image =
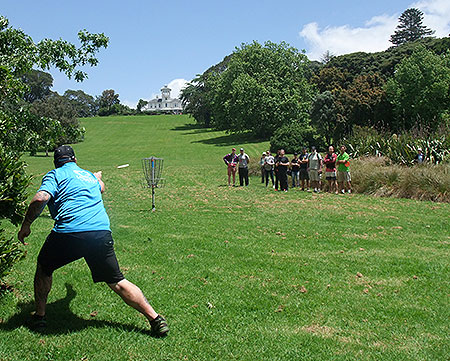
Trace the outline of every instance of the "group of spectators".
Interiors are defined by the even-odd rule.
[[[310,154],[305,146],[300,154],[295,152],[293,157],[290,161],[281,148],[274,157],[270,151],[263,152],[259,163],[261,171],[261,182],[268,187],[270,179],[273,189],[288,192],[288,176],[291,176],[291,183],[293,188],[299,187],[303,190],[318,192],[324,187],[324,177],[328,184],[328,191],[338,193],[351,193],[351,177],[349,169],[350,165],[350,157],[346,152],[346,148],[344,145],[340,147],[340,154],[336,154],[333,146],[330,146],[326,155],[324,156],[317,152],[316,148],[312,146]],[[238,170],[240,186],[248,186],[249,182],[248,175],[248,167],[250,160],[249,156],[245,153],[243,148],[240,149],[240,153],[236,155],[236,150],[234,147],[231,153],[227,154],[223,159],[228,168],[228,186],[235,185],[235,175]]]
[[[288,175],[291,175],[292,187],[301,187],[302,190],[320,192],[323,187],[323,168],[325,168],[325,178],[328,183],[328,191],[338,193],[351,193],[351,177],[349,169],[349,156],[346,152],[346,146],[341,146],[339,156],[334,151],[334,147],[330,146],[326,155],[324,156],[317,152],[316,147],[312,146],[310,154],[305,146],[300,155],[296,152],[291,160],[286,157],[283,149],[279,150],[276,156],[271,155],[270,151],[263,152],[260,160],[261,174],[261,182],[269,186],[269,177],[275,190],[288,191]]]

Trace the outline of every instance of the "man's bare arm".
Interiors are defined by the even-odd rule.
[[[30,226],[34,221],[41,213],[47,204],[50,199],[50,194],[44,191],[40,191],[36,193],[31,202],[26,213],[25,218],[23,223],[28,223]]]
[[[105,190],[105,185],[103,181],[102,180],[102,171],[100,171],[95,173],[94,174],[95,178],[96,177],[100,184],[101,188],[101,192],[102,194]]]
[[[38,218],[50,199],[50,194],[44,191],[38,191],[35,195],[31,201],[27,211],[25,217],[18,235],[19,240],[23,243],[25,238],[28,237],[31,232],[30,227],[34,220]]]

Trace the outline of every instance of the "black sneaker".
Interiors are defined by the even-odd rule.
[[[169,331],[169,328],[165,319],[160,315],[158,315],[154,320],[150,321],[151,328],[151,332],[152,336],[157,337],[163,337],[167,335]]]
[[[47,324],[45,317],[46,316],[38,316],[37,314],[33,313],[29,322],[29,325],[30,329],[35,330],[41,330],[45,328],[46,328]]]

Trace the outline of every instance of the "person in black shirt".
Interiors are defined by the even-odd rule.
[[[300,162],[298,156],[296,155],[298,155],[295,151],[294,156],[294,157],[291,161],[291,171],[292,183],[292,187],[295,188],[296,186],[299,187],[299,180]]]
[[[289,159],[285,156],[285,152],[284,149],[281,149],[280,152],[278,159],[278,174],[280,185],[280,190],[283,191],[287,192],[288,190],[288,183],[287,172],[289,165]]]
[[[275,183],[274,187],[277,192],[278,190],[279,182],[278,165],[279,165],[280,149],[279,151],[278,149],[277,154],[274,158],[274,167]]]
[[[309,191],[309,177],[307,169],[308,167],[308,159],[309,155],[307,152],[307,147],[303,148],[303,151],[299,158],[300,168],[299,172],[300,178],[302,185],[302,190],[303,192],[305,188],[305,184],[306,182],[306,187]]]

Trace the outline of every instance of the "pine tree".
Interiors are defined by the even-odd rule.
[[[424,37],[433,35],[434,31],[428,28],[422,24],[424,15],[423,12],[418,9],[414,8],[406,9],[399,18],[400,23],[397,27],[397,29],[391,37],[390,41],[396,46],[423,38]]]

